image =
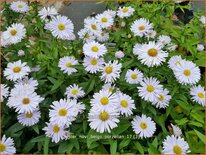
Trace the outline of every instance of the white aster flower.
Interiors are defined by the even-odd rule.
[[[132,14],[133,16],[134,10],[135,12],[134,8],[133,8],[129,6],[130,7],[119,7],[117,12],[117,16],[121,18],[126,18],[131,16]]]
[[[114,11],[109,9],[103,12],[104,15],[105,13],[108,14],[114,18],[116,15],[116,11]]]
[[[97,14],[96,16],[96,20],[99,25],[103,28],[105,28],[109,27],[113,25],[114,21],[113,17],[107,13],[103,13],[101,14]]]
[[[168,36],[164,35],[160,35],[158,38],[158,42],[163,46],[170,44],[171,40],[172,39]]]
[[[101,90],[100,92],[94,94],[92,99],[91,100],[91,106],[95,108],[96,109],[106,110],[112,108],[117,108],[119,102],[118,97],[116,94],[112,94],[112,92],[108,91]]]
[[[126,116],[129,116],[133,114],[132,110],[137,108],[135,108],[134,100],[128,95],[124,94],[120,92],[119,94],[118,92],[119,102],[118,108],[120,112],[120,114],[124,115],[123,114]]]
[[[78,114],[77,108],[75,108],[75,106],[77,103],[77,101],[76,100],[64,99],[60,99],[60,101],[54,101],[51,106],[52,109],[50,109],[49,114],[50,118],[50,122],[54,124],[57,124],[61,126],[67,125],[68,126],[70,125],[72,121],[74,121]]]
[[[162,50],[161,47],[162,49],[161,45],[154,42],[150,42],[147,44],[142,45],[138,52],[135,52],[138,54],[138,58],[141,62],[143,64],[149,66],[147,67],[152,67],[161,65],[164,61],[165,63],[167,56],[168,58],[168,53]]]
[[[182,135],[182,131],[181,130],[178,126],[171,124],[173,130],[173,134],[176,136],[181,136]]]
[[[178,66],[182,64],[181,63],[183,60],[181,56],[177,55],[172,57],[171,57],[168,63],[169,64],[169,68],[173,70]]]
[[[198,68],[192,61],[188,61],[182,60],[181,63],[182,64],[175,67],[177,68],[174,68],[174,74],[180,84],[191,84],[189,85],[195,84],[199,81],[201,77],[200,72],[199,66]]]
[[[10,6],[10,9],[15,12],[19,13],[23,13],[27,12],[29,8],[27,3],[26,3],[22,1],[15,1],[17,2],[12,2]]]
[[[16,148],[14,147],[14,143],[13,139],[9,137],[10,138],[6,138],[6,137],[4,134],[0,142],[0,154],[15,154],[16,152]]]
[[[142,116],[137,116],[133,119],[132,123],[132,127],[134,131],[137,135],[139,135],[140,138],[148,138],[153,136],[156,130],[156,125],[154,121],[152,121],[152,119],[143,114]]]
[[[119,118],[118,120],[119,115],[118,110],[113,108],[109,108],[106,110],[99,110],[92,108],[89,113],[88,119],[90,127],[100,133],[108,132],[110,133],[112,129],[118,126],[117,123],[119,123]]]
[[[74,29],[74,25],[73,25],[72,21],[65,16],[57,15],[59,16],[54,17],[50,22],[45,25],[45,29],[47,29],[52,32],[52,35],[60,39],[67,40],[70,38],[73,33]]]
[[[102,90],[105,91],[112,92],[110,93],[114,92],[115,88],[116,90],[115,85],[110,84],[112,83],[107,83],[103,85]]]
[[[0,87],[1,91],[0,89],[1,99],[0,97],[1,101],[0,102],[3,102],[4,99],[8,97],[9,93],[9,89],[6,84],[0,84]]]
[[[19,123],[23,125],[24,126],[32,126],[38,123],[41,116],[41,114],[39,110],[38,109],[32,112],[26,113],[24,113],[18,114],[17,118]]]
[[[42,20],[53,19],[51,18],[56,17],[54,16],[58,14],[58,13],[56,9],[52,6],[50,7],[45,8],[47,7],[43,7],[39,12],[38,10],[38,14]]]
[[[19,50],[18,52],[18,56],[24,56],[25,54],[26,53],[22,50]]]
[[[41,69],[39,65],[29,68],[31,69],[31,72],[37,72]]]
[[[112,83],[117,80],[120,76],[122,65],[121,63],[117,63],[119,62],[115,60],[116,61],[111,62],[110,60],[108,63],[104,63],[104,65],[101,69],[102,75],[101,74],[101,79],[105,81],[107,83]]]
[[[169,51],[175,51],[178,46],[176,44],[170,43],[167,48]]]
[[[135,34],[133,35],[141,37],[145,35],[147,36],[147,32],[148,33],[152,30],[153,26],[149,21],[150,20],[148,20],[144,18],[140,18],[140,19],[134,21],[134,22],[131,26],[131,31]]]
[[[190,90],[190,95],[192,96],[192,100],[203,106],[205,106],[206,102],[205,100],[205,96],[206,92],[205,93],[204,87],[203,87],[200,85],[196,86],[193,86]]]
[[[151,38],[155,38],[156,34],[156,31],[152,30],[149,30],[146,35],[146,36],[149,40]]]
[[[143,73],[138,70],[139,69],[133,69],[135,70],[128,69],[126,73],[125,78],[126,82],[130,83],[131,84],[137,84],[141,82],[143,78]]]
[[[96,35],[101,34],[102,30],[100,25],[99,25],[94,17],[90,18],[92,17],[89,17],[85,19],[84,22],[84,27],[91,33]]]
[[[200,51],[204,51],[204,45],[200,44],[197,45],[197,50]]]
[[[140,48],[141,49],[143,45],[143,44],[136,43],[134,47],[133,48],[133,54],[137,56],[137,55],[141,54]]]
[[[37,89],[38,83],[38,81],[33,79],[34,78],[28,78],[28,76],[27,76],[22,79],[18,79],[20,80],[15,81],[15,87],[24,86],[26,86],[30,88],[31,89],[35,89],[33,90]]]
[[[56,124],[49,123],[45,123],[48,125],[42,129],[45,131],[46,136],[51,138],[53,140],[51,141],[57,143],[61,140],[65,140],[69,138],[70,134],[70,132],[66,130],[66,127],[65,126],[61,126]]]
[[[203,22],[201,23],[205,25],[206,21],[205,23],[205,19],[206,17],[205,16],[201,16],[200,19],[201,22]]]
[[[78,61],[73,57],[65,56],[61,58],[60,58],[59,62],[58,67],[60,67],[60,68],[63,72],[69,74],[67,75],[72,75],[70,74],[74,73],[78,71],[72,66],[77,65],[78,65]]]
[[[80,102],[78,103],[76,103],[73,108],[75,109],[75,112],[76,110],[78,114],[82,114],[86,108],[85,105]]]
[[[75,84],[72,85],[70,85],[70,86],[66,88],[65,96],[66,94],[68,98],[74,98],[75,99],[82,98],[85,94],[84,90],[82,88]]]
[[[116,51],[115,53],[115,57],[119,59],[123,58],[125,56],[124,52],[120,51]]]
[[[126,26],[126,22],[122,21],[120,25],[122,26],[120,27],[125,27]]]
[[[12,63],[10,61],[7,65],[7,67],[4,71],[4,76],[7,77],[5,78],[9,80],[16,81],[18,79],[20,79],[29,74],[30,70],[29,65],[28,67],[26,62],[23,62],[22,64],[21,60],[17,61],[16,61]]]
[[[186,154],[190,152],[188,143],[182,138],[181,137],[173,136],[175,135],[170,136],[168,135],[164,141],[163,144],[163,148],[162,153],[165,154]]]
[[[89,42],[94,41],[96,37],[90,32],[85,28],[83,29],[82,29],[78,32],[79,38],[83,39],[84,42]]]
[[[159,95],[162,91],[163,90],[163,86],[159,84],[161,83],[155,78],[152,77],[148,78],[144,78],[142,82],[139,84],[142,86],[138,87],[138,91],[141,98],[147,101],[154,102],[156,102],[158,99]]]
[[[97,71],[101,71],[99,70],[103,67],[104,59],[102,58],[98,58],[98,59],[91,57],[86,56],[83,61],[83,66],[84,66],[86,71],[93,74],[99,72]]]
[[[4,36],[3,36],[5,40],[10,40],[8,41],[9,43],[7,44],[15,44],[21,42],[21,41],[26,35],[26,30],[23,24],[17,23],[15,23],[13,24],[7,28],[8,29],[4,32]]]
[[[171,95],[169,95],[169,91],[167,89],[163,89],[162,92],[160,92],[156,102],[152,102],[152,104],[156,106],[158,108],[166,108],[168,106],[171,99]]]
[[[8,38],[6,32],[5,30],[5,32],[1,32],[0,35],[1,39],[0,37],[1,41],[1,46],[4,47],[5,47],[12,44]]]
[[[100,42],[106,42],[109,38],[109,33],[103,31],[98,35],[96,35],[96,39]]]
[[[99,42],[91,41],[93,42],[85,43],[83,46],[83,53],[87,56],[91,57],[98,58],[101,56],[104,56],[102,55],[106,54],[107,50],[106,46],[103,44],[97,43]]]

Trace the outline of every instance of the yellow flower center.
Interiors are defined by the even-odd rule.
[[[6,149],[6,145],[5,145],[1,143],[0,144],[0,152],[4,152]]]
[[[74,95],[76,95],[80,92],[76,89],[74,89],[70,92]]]
[[[99,119],[103,121],[105,121],[109,119],[109,114],[108,113],[104,111],[105,112],[101,112],[99,116]]]
[[[90,63],[92,64],[90,65],[96,65],[97,64],[97,60],[93,59],[92,59]]]
[[[159,100],[162,101],[166,98],[161,94],[160,96],[159,94]]]
[[[109,92],[113,92],[113,88],[109,88]]]
[[[22,101],[22,103],[26,105],[30,103],[30,99],[28,98],[24,98]]]
[[[101,36],[104,37],[105,35],[105,33],[101,33]]]
[[[180,106],[176,106],[175,109],[176,112],[181,113],[182,113],[182,108]]]
[[[147,124],[145,122],[141,122],[140,125],[140,126],[142,129],[146,129],[147,128]]]
[[[13,36],[15,36],[17,32],[15,29],[11,29],[13,30],[10,30],[10,34]]]
[[[97,29],[96,25],[91,25],[91,27],[93,30],[97,30]]]
[[[112,73],[113,69],[111,66],[109,66],[105,68],[105,72],[108,74]]]
[[[132,74],[131,77],[133,79],[137,79],[138,75],[137,77],[137,74]]]
[[[177,65],[181,65],[180,62],[181,61],[178,61],[174,64]]]
[[[94,52],[98,52],[99,48],[96,46],[94,46],[90,49]]]
[[[71,64],[70,62],[66,64],[67,67],[71,67],[72,66],[72,62]]]
[[[166,41],[164,40],[162,42],[164,45]]]
[[[186,69],[185,71],[184,69],[184,75],[186,76],[190,76],[191,72],[191,71]]]
[[[59,30],[61,31],[65,30],[65,25],[63,24],[59,24],[58,27]]]
[[[26,115],[24,115],[28,118],[30,118],[34,115],[31,113],[26,113]]]
[[[60,130],[59,126],[55,125],[53,128],[53,132],[56,133],[58,133]]]
[[[173,152],[176,154],[182,154],[182,148],[177,145],[176,144],[173,148]]]
[[[149,85],[147,87],[147,91],[149,92],[153,92],[155,88],[153,87],[155,86]]]
[[[87,32],[85,35],[85,39],[86,37],[87,39],[91,37],[90,36]]]
[[[128,106],[128,102],[125,100],[121,100],[120,104],[121,104],[122,107],[127,108]]]
[[[102,97],[100,100],[101,104],[103,105],[107,105],[109,101],[108,97]]]
[[[125,13],[128,12],[129,9],[127,8],[123,8],[122,11],[123,12]]]
[[[103,22],[107,22],[108,21],[107,18],[105,18],[105,17],[100,20]]]
[[[145,26],[140,26],[137,28],[141,31],[145,30]]]
[[[198,97],[201,98],[205,98],[205,96],[201,91],[199,94],[198,92]]]
[[[58,111],[59,116],[66,116],[67,114],[67,109],[63,108]]]
[[[148,55],[152,57],[153,57],[157,56],[158,52],[155,48],[152,48],[148,50]]]
[[[21,71],[21,67],[16,66],[16,67],[13,68],[13,72],[15,73],[19,73]]]
[[[19,9],[23,8],[23,5],[19,4],[18,7]]]

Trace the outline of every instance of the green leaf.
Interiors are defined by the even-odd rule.
[[[116,154],[117,148],[117,141],[115,140],[111,140],[110,143],[110,153],[112,154]]]
[[[131,141],[131,139],[123,139],[119,145],[119,150],[123,149],[123,148],[128,146]]]
[[[135,143],[134,141],[135,147],[141,154],[144,154],[144,149],[141,144],[137,141]]]
[[[64,81],[62,80],[58,80],[60,81],[56,81],[53,86],[51,90],[52,91],[56,90],[57,89],[61,86]]]
[[[205,135],[204,135],[198,131],[194,129],[195,132],[202,142],[205,144]]]
[[[117,135],[121,134],[122,133],[128,129],[131,125],[131,123],[126,120],[121,120],[117,128],[115,128],[112,130],[112,134]]]
[[[49,148],[49,144],[50,138],[46,137],[45,136],[44,147],[44,154],[48,154]]]
[[[35,138],[34,137],[31,141],[31,143],[41,142],[45,140],[45,135],[40,135],[42,136],[39,136]]]
[[[62,154],[66,152],[67,153],[71,153],[71,152],[73,148],[74,147],[72,143],[70,143],[67,141],[62,143],[61,143],[58,148],[58,153]]]

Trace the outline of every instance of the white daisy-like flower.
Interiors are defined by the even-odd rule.
[[[39,105],[44,99],[38,95],[37,94],[34,90],[29,90],[24,88],[27,86],[23,86],[19,87],[16,87],[12,89],[10,95],[8,99],[7,105],[10,107],[16,108],[15,109],[15,111],[19,113],[30,113],[36,110],[36,109]]]
[[[22,1],[15,1],[17,2],[12,2],[10,6],[10,9],[15,12],[19,13],[23,13],[27,12],[29,8],[27,3],[26,3]]]
[[[80,102],[79,102],[75,104],[73,108],[75,109],[75,112],[76,110],[78,114],[82,114],[86,108],[85,105]]]
[[[158,41],[161,45],[162,43],[162,47],[163,46],[170,44],[171,40],[172,39],[168,36],[164,35],[160,35],[158,38]]]
[[[1,101],[0,102],[3,102],[4,99],[8,97],[9,93],[9,89],[6,84],[0,84],[0,87],[1,91],[0,89],[1,99],[0,97]]]
[[[136,84],[140,83],[143,79],[143,73],[137,69],[131,70],[132,69],[128,69],[126,73],[125,78],[126,82],[130,83],[131,84]]]
[[[122,21],[120,25],[122,26],[120,27],[125,27],[126,26],[126,22]]]
[[[86,71],[93,74],[99,72],[97,71],[101,71],[99,70],[103,67],[104,59],[102,58],[98,58],[98,59],[91,57],[86,56],[83,61],[83,66],[84,66]]]
[[[49,114],[50,118],[50,122],[56,124],[63,126],[65,125],[69,126],[70,125],[72,121],[74,121],[78,114],[77,108],[74,108],[77,103],[77,101],[76,100],[64,99],[60,99],[60,101],[54,101],[51,106],[52,109],[50,109]]]
[[[134,47],[133,48],[133,54],[137,56],[137,55],[141,54],[140,48],[141,49],[143,44],[136,43]]]
[[[116,11],[114,11],[109,9],[107,10],[106,10],[102,13],[105,14],[105,13],[108,14],[114,18],[116,15]]]
[[[174,68],[174,74],[176,78],[180,84],[191,84],[189,85],[195,84],[199,81],[201,77],[200,72],[199,66],[198,68],[192,61],[188,61],[182,60],[181,63],[182,64],[175,67],[177,68]]]
[[[70,74],[74,73],[78,71],[72,66],[80,64],[78,62],[74,57],[65,56],[61,58],[60,58],[59,62],[58,67],[60,67],[60,68],[63,72],[69,74],[67,75],[72,75]]]
[[[14,143],[13,139],[9,137],[10,138],[6,138],[6,137],[4,134],[0,142],[0,154],[15,154],[16,152],[16,148],[14,147]]]
[[[156,106],[158,108],[166,108],[168,106],[171,99],[171,95],[169,95],[169,91],[167,89],[163,89],[161,93],[159,95],[156,102],[152,102],[152,104]]]
[[[200,51],[204,51],[204,45],[200,44],[197,45],[197,50]]]
[[[42,20],[53,19],[51,18],[56,17],[54,16],[58,14],[58,13],[56,9],[52,6],[50,7],[45,8],[47,7],[43,7],[39,12],[38,10],[38,14]]]
[[[114,21],[113,17],[107,13],[103,13],[101,14],[97,14],[96,16],[96,20],[99,25],[103,28],[105,28],[109,27],[113,25]]]
[[[158,99],[159,95],[162,91],[163,90],[163,86],[159,84],[161,83],[155,78],[152,77],[148,78],[144,78],[142,82],[139,84],[142,86],[138,87],[138,91],[141,98],[147,101],[154,102],[156,102]]]
[[[83,39],[83,41],[88,42],[94,41],[96,37],[90,32],[85,28],[83,29],[82,29],[78,32],[79,38]]]
[[[120,76],[122,65],[121,63],[117,63],[119,62],[115,60],[116,61],[111,62],[110,60],[108,63],[104,63],[104,65],[101,69],[102,75],[101,74],[101,79],[105,81],[107,83],[112,83],[117,80]]]
[[[52,35],[60,39],[66,40],[70,38],[73,33],[74,29],[74,25],[73,25],[72,21],[65,16],[57,15],[59,16],[54,17],[50,22],[45,25],[45,29],[47,29],[52,32]]]
[[[178,136],[178,137],[173,135],[171,136],[168,135],[164,141],[163,144],[163,148],[162,153],[165,154],[186,154],[190,152],[188,143],[182,138]]]
[[[68,98],[74,98],[75,99],[82,98],[85,94],[84,89],[83,91],[82,87],[77,86],[79,85],[74,84],[72,85],[71,85],[68,87],[66,89],[65,96],[66,94]]]
[[[22,78],[24,79],[20,79],[16,81],[15,82],[15,87],[22,86],[26,86],[31,88],[29,89],[35,89],[33,90],[37,89],[38,83],[38,81],[33,79],[34,78],[30,78],[26,76],[27,77]]]
[[[29,68],[31,69],[31,72],[37,72],[41,69],[39,65]]]
[[[24,56],[25,54],[26,53],[22,50],[19,50],[18,52],[18,56]]]
[[[135,52],[138,54],[138,58],[141,62],[143,64],[149,66],[147,67],[152,67],[161,65],[164,61],[165,63],[167,56],[168,58],[168,53],[162,50],[161,44],[158,44],[154,42],[150,42],[147,44],[142,45],[138,52]]]
[[[7,28],[8,29],[4,32],[4,36],[5,40],[9,40],[10,45],[11,44],[15,44],[21,42],[21,41],[26,35],[26,30],[23,24],[17,23],[15,23],[13,24]]]
[[[127,116],[129,116],[133,114],[132,110],[137,108],[135,108],[134,100],[128,95],[124,94],[120,92],[119,94],[118,92],[119,102],[118,108],[120,112],[120,114]]]
[[[156,125],[154,121],[153,122],[151,118],[146,116],[147,115],[142,114],[142,116],[137,116],[133,119],[132,123],[132,127],[134,131],[137,135],[139,135],[140,138],[148,138],[153,136],[156,130]]]
[[[109,33],[103,31],[98,35],[96,35],[96,39],[100,42],[106,42],[109,38]]]
[[[149,30],[146,35],[146,36],[149,40],[151,38],[155,38],[156,34],[156,31],[152,30]]]
[[[115,57],[119,59],[123,58],[125,56],[124,52],[120,51],[116,51],[115,53]]]
[[[4,71],[4,76],[5,76],[7,80],[16,81],[18,79],[24,78],[23,77],[28,75],[30,72],[30,67],[26,64],[28,63],[24,62],[22,63],[20,59],[19,61],[11,62],[13,63],[9,62],[7,65],[7,67]]]
[[[173,134],[176,136],[181,136],[182,135],[182,131],[181,130],[178,126],[171,124],[173,130]]]
[[[178,45],[171,43],[170,43],[167,48],[169,51],[175,51],[177,49]]]
[[[131,16],[132,14],[133,16],[133,14],[135,10],[135,9],[129,6],[130,7],[119,7],[117,12],[117,16],[121,18],[127,18]]]
[[[205,19],[206,17],[205,16],[201,16],[200,19],[201,22],[203,22],[201,23],[205,25],[206,21],[205,23],[206,20]]]
[[[51,141],[57,143],[61,140],[65,140],[69,138],[70,134],[70,132],[66,130],[66,127],[65,126],[61,126],[57,124],[49,123],[45,123],[48,125],[42,129],[45,131],[46,136],[51,138],[53,140]]]
[[[85,43],[83,46],[83,53],[87,56],[91,57],[98,58],[101,56],[104,56],[102,55],[106,54],[107,50],[106,46],[103,44],[97,43],[99,42],[91,41],[93,42]]]
[[[206,102],[205,97],[206,91],[205,93],[204,87],[203,87],[200,85],[196,86],[193,86],[190,90],[190,95],[192,96],[192,100],[203,106],[205,106]]]
[[[169,64],[169,68],[173,70],[178,66],[182,64],[181,63],[183,60],[181,56],[177,55],[172,57],[171,57],[168,63]]]
[[[115,91],[116,87],[115,89],[115,85],[112,85],[111,83],[107,83],[103,85],[102,90],[105,91],[111,92],[111,93]]]
[[[118,126],[117,123],[119,123],[119,118],[118,120],[119,115],[118,110],[119,109],[109,108],[106,110],[99,109],[101,110],[99,110],[92,108],[89,113],[88,119],[90,127],[100,133],[108,132],[110,133],[112,129]]]
[[[12,44],[6,35],[6,31],[4,32],[0,32],[1,46],[4,47],[5,47]]]
[[[91,106],[95,108],[95,109],[99,109],[106,110],[112,108],[117,108],[117,107],[119,103],[118,96],[114,93],[115,94],[111,93],[113,92],[101,90],[102,91],[98,91],[100,92],[94,94],[92,99],[91,100]]]
[[[149,21],[150,20],[148,20],[144,18],[139,18],[141,19],[135,20],[131,26],[131,31],[135,34],[133,35],[141,37],[145,35],[147,36],[147,32],[148,33],[152,30],[153,26]]]
[[[32,112],[26,113],[24,113],[18,114],[17,118],[19,123],[23,125],[24,126],[32,126],[38,123],[41,116],[41,114],[39,110],[38,109]]]
[[[85,19],[84,22],[84,27],[91,33],[96,35],[101,34],[102,30],[100,25],[99,25],[94,17],[89,17]]]

